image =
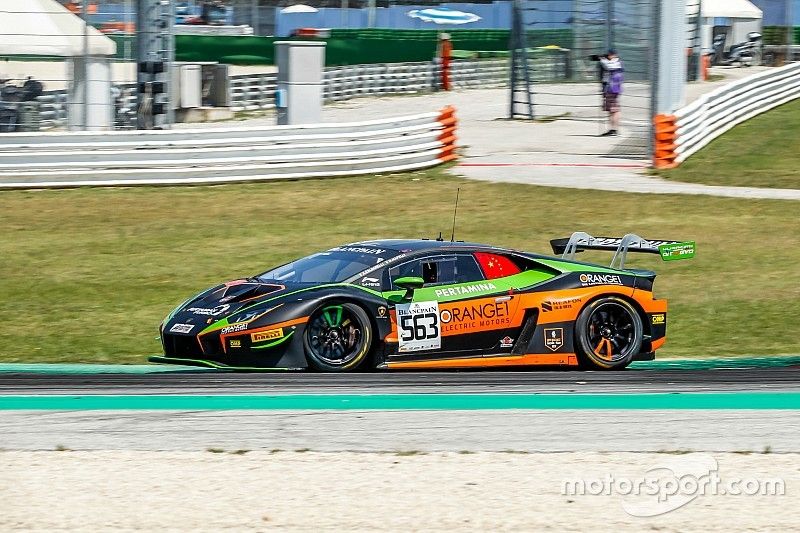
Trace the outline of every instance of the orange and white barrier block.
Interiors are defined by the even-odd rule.
[[[457,120],[455,116],[455,108],[452,106],[446,106],[441,112],[438,118],[438,122],[442,123],[442,129],[438,138],[442,144],[441,150],[438,158],[443,162],[451,161],[457,158],[455,151],[457,138],[455,132],[456,132]]]
[[[654,117],[654,126],[655,136],[653,162],[654,167],[658,169],[664,169],[675,168],[678,164],[675,160],[677,156],[675,151],[677,147],[675,142],[677,128],[675,115],[659,114]]]

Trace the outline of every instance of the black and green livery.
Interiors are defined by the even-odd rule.
[[[552,241],[559,258],[473,243],[395,239],[357,242],[317,253],[257,275],[217,285],[185,301],[166,317],[159,328],[164,354],[150,358],[153,362],[187,364],[242,370],[295,369],[342,371],[370,368],[450,368],[541,364],[580,365],[601,368],[622,368],[635,359],[650,358],[663,341],[666,329],[666,302],[652,298],[653,272],[624,268],[624,256],[629,250],[659,253],[666,260],[694,254],[694,243],[640,240],[622,245],[620,239],[597,239],[577,233],[570,239]],[[587,248],[615,249],[618,266],[606,267],[573,260],[575,254]]]

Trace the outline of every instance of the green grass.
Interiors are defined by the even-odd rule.
[[[800,189],[800,142],[797,137],[800,126],[800,98],[775,109],[746,121],[713,141],[675,169],[659,171],[659,175],[671,180],[712,185],[761,187]]]
[[[5,324],[0,329],[0,362],[144,363],[146,356],[160,351],[156,330],[162,318],[185,298],[221,281],[259,272],[286,260],[342,243],[380,237],[435,237],[439,231],[449,235],[456,187],[461,187],[457,238],[546,252],[549,239],[582,230],[599,235],[621,235],[630,231],[652,238],[696,239],[699,246],[695,260],[663,263],[655,255],[636,256],[632,265],[655,268],[660,274],[655,286],[657,296],[670,299],[669,340],[660,355],[691,356],[798,353],[798,318],[800,314],[800,247],[796,245],[798,203],[689,196],[643,195],[546,188],[467,181],[434,171],[388,176],[204,187],[91,189],[4,192],[0,194],[0,310]],[[585,257],[608,263],[610,253]]]

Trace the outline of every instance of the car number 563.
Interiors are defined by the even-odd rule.
[[[439,314],[438,301],[431,302],[418,302],[403,304],[397,304],[396,309],[399,336],[398,340],[400,352],[440,349],[441,345],[441,333],[439,325]]]

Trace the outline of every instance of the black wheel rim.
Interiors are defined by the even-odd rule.
[[[587,324],[588,342],[595,357],[612,363],[626,359],[635,340],[636,330],[634,319],[629,309],[617,303],[609,302],[599,305],[592,313]]]
[[[353,361],[359,354],[362,348],[363,326],[357,316],[346,307],[339,305],[325,307],[317,312],[310,322],[308,338],[310,348],[315,358],[329,365],[336,366],[343,366]]]

